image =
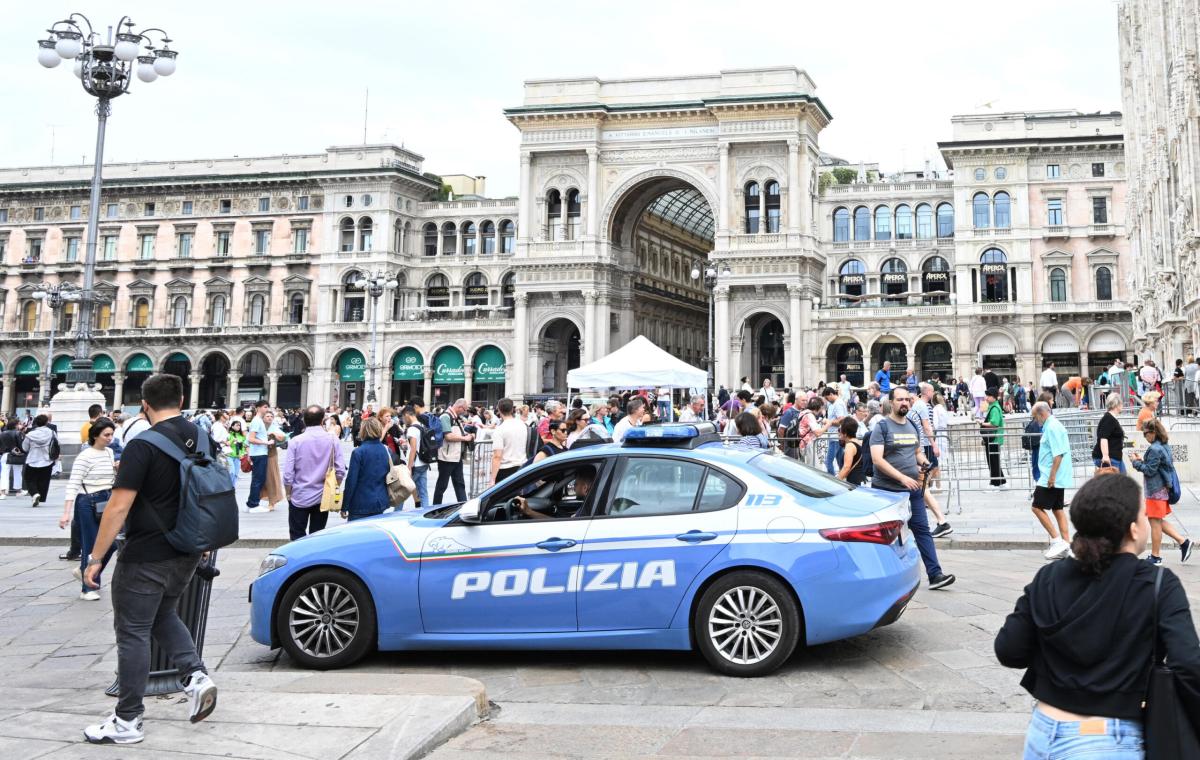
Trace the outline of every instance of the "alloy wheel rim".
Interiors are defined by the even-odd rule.
[[[712,607],[708,619],[708,630],[711,643],[724,659],[739,665],[750,665],[760,662],[768,657],[777,649],[782,638],[783,621],[781,611],[773,598],[762,589],[751,586],[739,586],[725,592]]]
[[[337,583],[325,582],[310,586],[296,598],[289,613],[289,630],[293,641],[301,651],[313,657],[324,658],[332,657],[344,651],[354,639],[360,624],[360,613],[358,605],[350,591]]]

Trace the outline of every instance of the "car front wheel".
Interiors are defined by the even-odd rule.
[[[372,647],[376,625],[375,611],[369,592],[356,577],[342,570],[327,568],[306,573],[287,590],[278,608],[276,622],[279,639],[290,657],[304,667],[321,670],[345,667],[361,659]]]
[[[694,636],[700,650],[713,668],[727,675],[743,677],[762,676],[774,671],[790,657],[798,643],[801,625],[798,605],[789,590],[778,580],[770,575],[753,571],[736,571],[720,578],[706,590],[697,606],[693,623]]]

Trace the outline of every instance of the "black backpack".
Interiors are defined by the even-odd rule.
[[[1030,451],[1036,448],[1040,448],[1040,440],[1042,427],[1036,420],[1032,419],[1025,426],[1021,439],[1021,445],[1023,450]]]
[[[538,425],[534,424],[529,426],[526,445],[527,463],[531,462],[533,458],[540,450],[542,442],[538,433]]]
[[[238,540],[238,505],[228,471],[219,460],[212,455],[214,448],[211,438],[202,430],[197,430],[208,444],[208,452],[202,451],[198,441],[195,453],[191,453],[159,432],[152,429],[142,433],[138,437],[179,463],[180,491],[178,514],[174,527],[167,529],[153,509],[150,513],[173,548],[184,554],[196,554],[221,548]]]
[[[425,464],[430,464],[436,460],[439,447],[439,443],[433,430],[425,425],[420,423],[414,423],[414,427],[418,429],[420,433],[419,445],[417,453],[418,459]]]
[[[48,447],[48,456],[51,462],[57,461],[61,455],[61,448],[56,434],[53,434]]]

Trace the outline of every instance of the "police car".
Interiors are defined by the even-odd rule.
[[[251,588],[251,634],[259,644],[284,648],[300,665],[324,670],[349,665],[371,650],[469,649],[698,650],[718,672],[757,677],[780,667],[800,643],[816,644],[858,635],[897,620],[918,588],[918,551],[906,528],[910,510],[906,496],[853,487],[783,456],[723,443],[710,424],[651,425],[631,430],[623,443],[579,447],[526,468],[466,503],[384,515],[338,526],[287,544],[266,557]]]

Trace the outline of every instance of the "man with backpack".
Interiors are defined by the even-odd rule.
[[[433,431],[427,423],[420,418],[417,408],[421,408],[418,401],[413,404],[405,406],[401,412],[405,427],[405,435],[407,442],[407,464],[416,488],[415,500],[417,508],[430,506],[427,479],[430,464],[436,460],[439,447]],[[437,429],[440,433],[440,422]]]
[[[178,615],[177,606],[201,559],[201,553],[230,543],[237,538],[237,505],[230,482],[210,437],[180,415],[184,390],[179,376],[157,373],[143,382],[141,405],[153,427],[127,443],[86,571],[84,583],[93,588],[102,562],[123,524],[126,538],[111,585],[118,658],[118,699],[113,716],[84,730],[86,739],[94,743],[136,743],[143,740],[143,699],[150,667],[151,635],[183,675],[183,689],[190,702],[190,722],[204,720],[216,706],[217,692],[190,634]],[[182,473],[188,474],[184,491]]]
[[[457,501],[461,502],[467,500],[462,461],[466,444],[475,440],[475,434],[465,432],[460,417],[467,407],[466,400],[459,398],[440,418],[439,423],[443,432],[443,443],[437,454],[438,474],[432,501],[440,505],[448,484],[452,483]]]

